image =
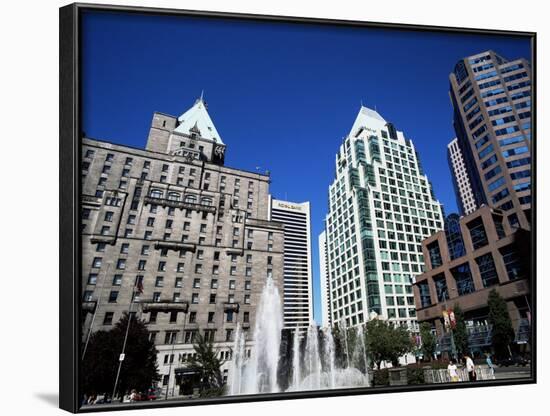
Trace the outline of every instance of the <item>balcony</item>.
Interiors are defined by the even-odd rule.
[[[186,251],[195,252],[196,245],[192,243],[188,243],[173,241],[157,240],[154,244],[154,249],[165,249],[177,251]]]
[[[233,255],[242,256],[244,253],[244,249],[241,247],[234,247],[230,248],[226,248],[226,250],[225,251],[227,255]]]
[[[81,305],[81,309],[83,313],[84,314],[89,313],[93,314],[94,313],[97,306],[97,301],[93,300],[84,300]]]
[[[116,241],[116,235],[105,235],[97,234],[99,235],[95,235],[91,236],[90,241],[93,244],[99,243],[103,243],[113,245]]]
[[[145,204],[152,204],[159,205],[163,207],[171,207],[181,209],[186,209],[198,211],[202,211],[210,213],[216,213],[216,207],[212,205],[207,205],[198,203],[194,203],[177,200],[173,200],[164,198],[158,198],[149,196],[145,196],[144,199]]]
[[[177,302],[173,301],[161,301],[145,300],[140,302],[143,312],[147,313],[148,312],[180,312],[187,313],[189,306],[188,302],[181,301]]]
[[[84,204],[99,205],[97,206],[101,205],[102,201],[102,198],[91,195],[82,195],[81,198],[81,202]]]
[[[246,225],[259,227],[264,228],[269,228],[283,231],[284,229],[284,224],[280,222],[263,220],[260,219],[248,218],[245,220]]]
[[[237,313],[238,313],[240,308],[240,304],[238,303],[225,302],[223,305],[225,313],[226,312],[231,311]]]

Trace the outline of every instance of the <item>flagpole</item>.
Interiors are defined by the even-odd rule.
[[[83,361],[86,354],[93,327],[95,320],[101,301],[104,284],[109,272],[111,264],[109,263],[106,270],[104,277],[101,283],[101,288],[100,286],[98,298],[94,312],[92,318],[90,325],[90,326],[86,339],[83,351],[81,360]]]
[[[116,390],[118,383],[122,364],[125,358],[125,350],[131,321],[132,317],[131,311],[134,303],[136,292],[134,289],[132,292],[132,297],[128,312],[128,321],[127,325],[124,339],[121,353],[119,356],[119,363],[118,367],[112,394],[111,398],[111,402],[113,402],[115,397]],[[139,292],[142,293],[142,288],[141,283],[136,282],[134,288],[135,290],[137,286]]]

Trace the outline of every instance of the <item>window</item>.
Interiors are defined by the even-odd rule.
[[[227,312],[226,310],[226,322],[233,322],[233,316],[234,314],[232,310],[228,310]]]
[[[198,288],[196,289],[200,288],[200,278],[195,278],[193,281],[193,288]]]
[[[215,312],[208,312],[208,323],[212,323],[214,322]]]
[[[194,324],[192,323],[196,323],[196,319],[197,313],[196,311],[193,311],[189,313],[189,323]]]
[[[251,282],[250,280],[246,280],[245,283],[245,290],[251,290]]]
[[[92,301],[92,299],[93,291],[89,290],[85,290],[83,294],[83,302],[88,302]]]
[[[103,324],[104,325],[112,325],[114,314],[114,312],[106,312],[104,317]]]
[[[195,267],[195,273],[197,274],[201,274],[202,272],[202,264],[196,264]]]
[[[177,288],[181,288],[183,286],[183,282],[181,277],[177,277],[175,280],[175,287]]]
[[[113,276],[112,285],[115,286],[120,286],[122,282],[122,275],[120,274],[116,274]]]
[[[481,279],[485,288],[495,285],[499,283],[498,275],[495,266],[493,258],[490,252],[486,254],[475,259],[480,272]]]
[[[216,302],[216,294],[212,293],[211,295],[210,293],[209,302],[211,304],[215,304]]]
[[[164,285],[164,277],[160,276],[157,276],[155,282],[155,287],[163,287]]]
[[[176,340],[177,336],[177,331],[167,331],[165,335],[165,344],[174,344]]]
[[[243,323],[248,323],[250,322],[249,313],[248,311],[247,311],[243,313]]]
[[[438,241],[433,241],[435,242],[430,243],[427,247],[429,253],[430,261],[432,269],[438,267],[442,265],[442,260],[439,246]]]
[[[506,270],[509,280],[516,280],[521,279],[525,277],[525,270],[518,252],[513,245],[509,245],[500,249],[500,251]]]
[[[230,290],[234,290],[236,287],[236,281],[234,280],[229,280],[229,288]]]
[[[161,292],[154,292],[153,295],[153,302],[160,302],[160,300]]]
[[[96,285],[97,281],[97,279],[98,275],[95,273],[90,273],[88,277],[87,285]]]
[[[173,294],[172,301],[176,303],[181,301],[181,297],[180,292],[174,292]]]
[[[128,254],[129,250],[129,243],[123,243],[121,246],[121,251],[120,249],[121,254]]]
[[[444,301],[449,299],[448,287],[446,282],[445,275],[442,273],[433,277],[433,279],[436,291],[438,302],[444,302]]]
[[[111,291],[109,295],[109,298],[108,302],[111,303],[116,303],[117,301],[118,296],[119,292],[117,291]]]
[[[465,263],[450,270],[455,280],[459,296],[465,295],[471,293],[475,291],[473,280],[471,275],[470,268],[468,263]]]
[[[161,271],[166,271],[166,262],[164,261],[159,261],[158,265],[158,269],[156,270]]]
[[[194,304],[198,304],[199,302],[199,294],[197,293],[193,293],[192,296],[191,303]]]
[[[185,272],[184,271],[184,263],[180,262],[177,265],[176,271],[179,273]]]
[[[145,270],[146,266],[146,260],[139,260],[138,265],[138,270]]]
[[[478,217],[472,221],[467,224],[468,229],[469,229],[472,241],[473,249],[475,250],[488,244],[488,240],[482,218]]]
[[[211,282],[211,289],[217,289],[218,287],[218,279],[212,279]]]
[[[94,268],[100,268],[102,264],[102,258],[100,257],[96,257],[93,259],[92,266]]]
[[[250,294],[245,294],[244,297],[244,303],[246,304],[250,304]]]
[[[427,307],[431,305],[432,303],[429,288],[428,282],[422,282],[418,284],[419,294],[420,294],[421,306],[423,307]],[[392,302],[393,304],[393,300],[392,298]]]
[[[106,243],[97,243],[96,250],[98,252],[104,252],[106,247]]]

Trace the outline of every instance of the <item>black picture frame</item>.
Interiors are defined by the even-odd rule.
[[[59,124],[60,130],[59,144],[60,148],[60,195],[59,204],[60,214],[59,316],[60,345],[59,356],[59,407],[73,413],[84,412],[184,406],[308,398],[449,389],[500,386],[514,384],[529,384],[537,382],[537,335],[535,329],[537,325],[536,283],[536,217],[537,115],[536,111],[537,73],[536,32],[477,29],[462,27],[451,27],[294,17],[155,8],[77,3],[59,8],[60,86],[59,92],[60,104]],[[80,64],[81,43],[80,18],[85,11],[136,14],[204,17],[210,19],[232,19],[261,22],[280,22],[304,25],[317,25],[380,28],[413,32],[424,31],[442,33],[483,34],[498,36],[512,36],[528,38],[531,42],[532,84],[532,133],[533,137],[532,168],[532,230],[531,234],[532,294],[532,319],[531,332],[532,364],[531,377],[512,380],[489,380],[482,383],[464,384],[419,385],[292,392],[277,394],[262,394],[250,396],[208,398],[202,399],[139,403],[81,409],[79,403],[79,370],[81,329],[79,324],[81,316],[80,305],[81,290],[80,273],[81,258],[80,235],[80,192],[79,169],[81,158],[80,151],[82,110],[81,105],[81,75]]]

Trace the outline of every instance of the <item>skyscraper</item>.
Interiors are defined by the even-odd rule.
[[[319,256],[319,273],[320,279],[321,301],[321,325],[326,328],[332,324],[332,319],[330,311],[331,306],[330,297],[330,283],[328,277],[327,249],[326,248],[326,232],[324,231],[318,236]]]
[[[454,110],[454,124],[459,146],[463,156],[475,200],[476,207],[486,204],[504,210],[507,221],[514,227],[530,228],[531,206],[531,72],[529,63],[524,59],[508,61],[491,50],[459,60],[450,76],[450,95]]]
[[[422,240],[442,228],[443,221],[441,205],[434,197],[431,184],[423,171],[413,143],[377,112],[362,106],[352,127],[336,155],[336,176],[329,188],[329,209],[325,223],[328,270],[332,321],[337,322],[344,320],[347,325],[355,325],[366,322],[372,314],[377,314],[413,330],[417,329],[412,283],[415,276],[423,271]]]
[[[448,144],[447,149],[448,162],[452,175],[454,189],[458,207],[461,215],[467,215],[473,212],[477,207],[475,197],[473,193],[471,184],[463,154],[459,146],[457,137]]]
[[[208,113],[206,104],[201,96],[190,109],[178,117],[154,113],[145,150],[87,138],[82,141],[82,299],[83,333],[85,337],[90,331],[108,330],[127,312],[145,321],[158,352],[157,357],[164,397],[192,394],[193,383],[183,381],[191,374],[185,369],[186,360],[194,353],[193,343],[199,333],[214,343],[224,360],[223,375],[228,376],[233,339],[238,323],[244,332],[254,327],[256,309],[267,278],[272,277],[282,293],[284,230],[282,224],[269,221],[269,176],[224,166],[225,146]]]
[[[295,329],[306,331],[313,317],[312,281],[311,254],[310,202],[298,203],[274,199],[270,198],[270,220],[284,224],[284,311],[284,328]]]

